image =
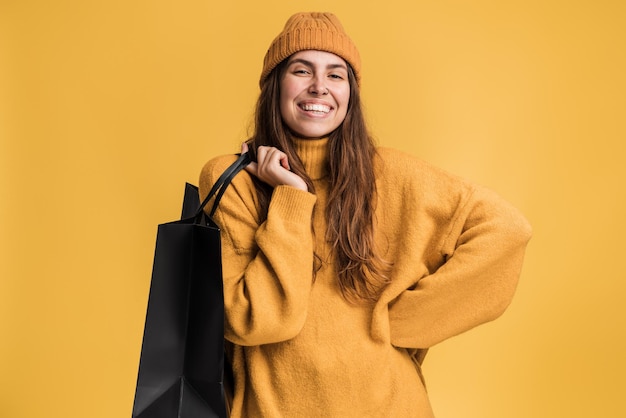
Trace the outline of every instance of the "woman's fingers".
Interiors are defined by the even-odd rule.
[[[253,162],[250,162],[244,169],[249,173],[257,177],[258,177],[257,172],[258,172],[257,163]]]
[[[253,162],[250,162],[244,169],[249,173],[253,175],[258,177],[257,174],[257,163]],[[243,142],[241,146],[241,153],[243,154],[249,151],[248,143],[244,142]]]
[[[287,156],[284,153],[280,158],[280,162],[281,166],[290,171],[291,169],[288,160]]]
[[[282,175],[281,170],[288,170],[289,165],[285,154],[276,148],[270,147],[259,147],[257,150],[257,155],[258,171],[260,175],[272,178]]]
[[[290,171],[290,167],[288,157],[285,153],[274,147],[261,146],[257,148],[257,163],[251,163],[246,167],[246,171],[273,187],[280,185],[289,185],[304,190],[309,190],[303,179]],[[242,145],[242,152],[248,148]]]

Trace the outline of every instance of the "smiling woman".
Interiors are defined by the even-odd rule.
[[[225,319],[225,336],[234,379],[230,401],[232,417],[433,417],[420,366],[428,347],[499,316],[512,299],[531,227],[517,210],[494,193],[402,153],[375,146],[364,120],[359,91],[360,61],[358,51],[335,16],[327,13],[300,13],[291,17],[266,53],[255,117],[255,133],[242,145],[242,152],[249,152],[253,161],[242,175],[235,177],[215,216],[222,230]],[[201,198],[236,156],[229,155],[213,158],[204,166],[200,178]]]

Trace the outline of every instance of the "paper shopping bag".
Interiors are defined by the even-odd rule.
[[[224,395],[224,346],[223,333],[224,311],[221,258],[220,231],[212,217],[226,188],[234,176],[249,163],[249,155],[243,154],[224,173],[216,183],[205,200],[200,205],[197,187],[187,184],[181,220],[158,225],[155,253],[132,418],[225,418],[227,414]],[[215,200],[210,215],[204,213],[203,208],[213,196]]]

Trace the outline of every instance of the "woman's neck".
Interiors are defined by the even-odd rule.
[[[307,173],[311,178],[313,180],[318,180],[325,177],[328,173],[328,161],[329,157],[328,152],[328,138],[312,139],[293,138],[294,144],[297,152],[302,162]]]

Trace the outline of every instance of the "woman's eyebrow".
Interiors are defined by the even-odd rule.
[[[310,67],[314,67],[314,64],[310,61],[300,58],[296,58],[289,62],[289,65],[296,64],[294,63],[299,63]],[[334,63],[332,64],[328,64],[325,68],[330,69],[341,68],[347,70],[347,66],[345,64],[341,63]]]

